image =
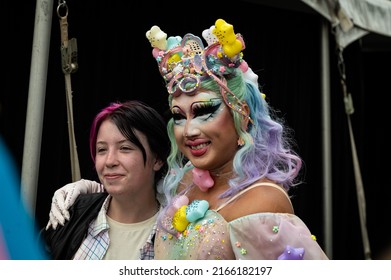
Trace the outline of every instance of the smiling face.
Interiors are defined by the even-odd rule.
[[[237,142],[238,138],[230,110],[219,96],[215,92],[204,90],[199,90],[196,95],[191,96],[183,94],[173,98],[171,109],[174,121],[174,133],[179,150],[191,161],[194,166],[204,170],[217,171],[221,171],[226,166],[232,168],[231,164],[234,156],[238,148]]]
[[[146,163],[144,163],[143,154],[139,147],[124,137],[115,124],[110,119],[106,119],[102,123],[99,128],[96,141],[96,152],[95,167],[100,180],[110,194],[114,196],[119,195],[129,195],[140,194],[140,192],[153,192],[155,170],[156,172],[162,165],[157,161],[155,157],[151,152],[148,144],[145,135],[136,130],[135,133],[146,151]]]

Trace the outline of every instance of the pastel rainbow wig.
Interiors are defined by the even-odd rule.
[[[203,32],[203,37],[208,43],[208,47],[204,48],[201,39],[191,34],[187,34],[182,38],[178,36],[167,38],[166,34],[155,25],[146,34],[153,48],[153,55],[157,60],[160,72],[165,81],[169,95],[168,102],[171,106],[172,99],[181,94],[195,95],[200,88],[213,91],[220,94],[224,102],[231,110],[238,136],[244,143],[238,150],[233,160],[233,169],[235,176],[229,182],[230,187],[221,197],[233,196],[259,179],[266,178],[272,180],[281,185],[287,190],[298,183],[297,177],[302,165],[302,160],[293,150],[288,128],[276,116],[265,100],[264,95],[260,92],[256,76],[243,59],[242,51],[245,47],[242,35],[233,33],[233,26],[218,18],[214,26]],[[171,151],[167,161],[170,172],[166,176],[163,187],[168,201],[175,195],[178,187],[185,173],[193,167],[179,150],[173,132],[173,119],[168,122],[167,128],[171,144]],[[243,128],[243,118],[248,119],[248,126]],[[246,103],[249,109],[249,114],[243,107]]]

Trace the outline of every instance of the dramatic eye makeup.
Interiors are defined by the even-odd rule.
[[[218,110],[221,106],[222,102],[222,100],[218,98],[214,98],[207,101],[198,101],[191,104],[191,110],[194,117],[195,118],[201,117],[202,119],[206,120],[214,116]]]
[[[213,98],[208,100],[202,101],[198,101],[194,102],[190,105],[190,109],[191,119],[197,119],[201,121],[206,121],[211,118],[215,116],[219,111],[219,109],[223,108],[222,105],[223,101],[219,98]],[[185,121],[187,117],[185,112],[178,106],[174,106],[171,110],[172,115],[175,124],[179,124],[183,121]]]
[[[172,117],[174,121],[175,124],[176,122],[176,124],[181,120],[185,120],[186,118],[185,114],[179,107],[175,106],[171,109],[171,111]]]

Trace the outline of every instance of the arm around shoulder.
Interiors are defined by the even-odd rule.
[[[82,194],[104,192],[104,188],[102,184],[91,180],[81,179],[81,180],[67,184],[64,186],[56,190],[52,198],[51,208],[49,214],[49,221],[46,227],[47,230],[51,226],[53,229],[57,229],[58,224],[64,225],[65,221],[69,219],[69,214],[68,209],[72,206],[79,195]]]

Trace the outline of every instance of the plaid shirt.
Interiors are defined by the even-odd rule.
[[[109,233],[108,235],[109,226],[106,217],[108,207],[111,199],[111,195],[108,195],[101,208],[96,219],[90,223],[86,237],[79,248],[74,257],[75,260],[102,260],[107,251],[109,244]],[[157,225],[155,223],[145,245],[140,249],[140,260],[150,260],[154,259],[154,239]]]

